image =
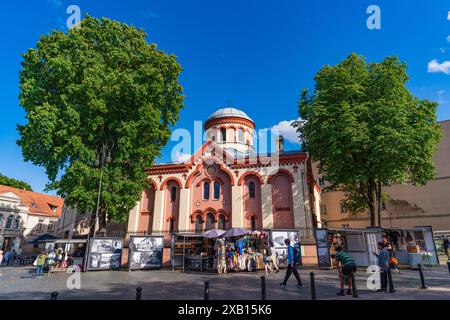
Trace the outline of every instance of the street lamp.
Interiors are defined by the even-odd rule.
[[[98,193],[97,205],[96,208],[95,223],[93,236],[95,238],[97,230],[99,227],[99,212],[100,202],[102,183],[103,171],[105,163],[110,163],[112,160],[111,155],[111,151],[114,147],[114,143],[111,139],[110,143],[103,143],[101,148],[98,150],[95,164],[96,164],[97,167],[101,165],[101,170],[99,186]]]

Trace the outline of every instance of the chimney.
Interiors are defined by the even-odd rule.
[[[277,152],[280,153],[284,152],[284,137],[281,135],[279,135],[276,140]]]

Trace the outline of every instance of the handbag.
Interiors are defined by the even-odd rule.
[[[37,260],[39,259],[35,259],[34,263],[33,261],[33,266],[37,266]]]

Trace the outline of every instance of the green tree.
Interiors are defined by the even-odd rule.
[[[433,158],[441,137],[440,127],[436,120],[436,103],[419,99],[412,95],[406,85],[409,79],[406,65],[396,57],[387,57],[380,63],[367,63],[363,57],[353,54],[335,66],[326,66],[318,72],[315,78],[315,89],[311,95],[304,89],[299,104],[299,114],[306,124],[297,125],[301,140],[314,161],[318,162],[319,170],[332,185],[332,188],[344,191],[346,195],[346,205],[356,211],[369,210],[371,225],[375,227],[377,214],[379,225],[381,218],[381,203],[383,196],[383,187],[398,183],[411,183],[422,186],[435,177]]]
[[[17,180],[12,178],[7,177],[0,173],[0,185],[3,185],[13,187],[19,189],[31,191],[33,191],[30,185],[27,183],[21,180]]]
[[[126,220],[129,212],[135,205],[147,183],[144,169],[150,167],[170,138],[171,128],[179,118],[179,113],[183,106],[184,97],[178,80],[182,69],[175,57],[157,49],[156,44],[149,44],[146,40],[147,35],[143,30],[104,18],[100,19],[86,16],[79,28],[74,28],[66,33],[58,31],[42,36],[36,46],[25,53],[20,76],[20,103],[26,111],[27,124],[18,126],[20,137],[18,143],[26,160],[44,167],[50,181],[47,188],[58,192],[60,196],[65,198],[68,205],[76,205],[82,212],[95,211],[101,170],[97,160],[101,157],[102,145],[108,145],[112,160],[104,165],[103,184],[100,200],[100,227],[105,228],[106,220],[119,222]]]

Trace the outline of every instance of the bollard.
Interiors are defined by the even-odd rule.
[[[357,290],[356,280],[355,278],[353,270],[351,273],[350,271],[350,277],[352,285],[352,293],[354,298],[358,298],[359,296]]]
[[[450,273],[450,261],[447,261],[447,265],[449,273]]]
[[[310,274],[310,278],[311,294],[311,300],[317,300],[316,290],[315,283],[315,276],[314,272],[311,272]]]
[[[265,276],[261,276],[261,286],[262,300],[266,300],[266,280]]]
[[[391,268],[389,267],[388,266],[387,273],[389,284],[389,293],[393,293],[395,292],[392,276]]]
[[[136,300],[142,300],[142,293],[143,289],[141,287],[137,287],[139,288],[136,288]]]
[[[51,300],[57,300],[57,298],[59,294],[59,293],[55,291],[56,292],[52,292],[51,295],[50,301]]]
[[[204,294],[204,300],[209,300],[209,281],[205,281]]]
[[[425,282],[425,278],[424,277],[422,268],[421,264],[418,264],[419,271],[420,275],[421,283],[421,289],[427,289]]]

